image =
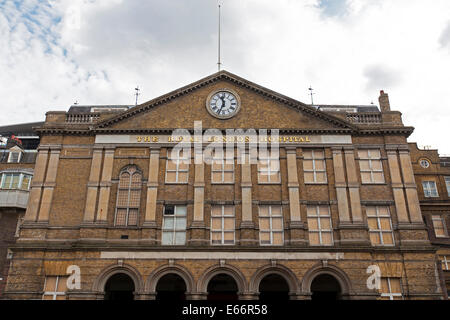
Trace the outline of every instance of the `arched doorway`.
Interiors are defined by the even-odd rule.
[[[266,301],[280,301],[289,300],[289,286],[287,282],[281,275],[275,274],[269,274],[262,279],[259,285],[259,299]]]
[[[122,273],[116,273],[109,278],[105,285],[104,292],[105,290],[105,297],[104,295],[105,300],[133,300],[134,298],[135,284],[131,277],[126,274]]]
[[[236,282],[230,275],[224,274],[215,275],[209,282],[207,289],[208,293],[207,300],[237,300],[238,298],[237,291],[238,293],[238,287]]]
[[[341,298],[342,290],[340,285],[336,278],[331,275],[327,274],[321,274],[314,278],[311,284],[312,300],[340,300]]]
[[[157,284],[156,289],[156,300],[162,300],[172,301],[174,300],[178,301],[186,299],[186,283],[179,275],[171,273],[172,274],[167,274],[160,278]]]

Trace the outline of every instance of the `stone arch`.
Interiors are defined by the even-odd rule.
[[[294,273],[288,268],[282,265],[275,265],[277,266],[270,265],[266,265],[257,270],[254,274],[251,279],[249,288],[250,292],[255,293],[259,293],[259,287],[261,282],[265,277],[269,275],[274,274],[281,276],[287,283],[289,287],[289,293],[292,294],[298,293],[300,290],[300,285],[298,280]]]
[[[224,274],[228,275],[235,280],[236,284],[238,288],[238,295],[247,292],[247,283],[245,277],[240,270],[233,266],[229,265],[214,265],[207,269],[199,279],[197,285],[197,293],[207,293],[207,290],[209,282],[213,277],[220,274]]]
[[[302,292],[310,294],[311,292],[310,288],[313,281],[316,277],[323,274],[327,274],[332,276],[336,279],[339,284],[341,288],[341,295],[345,298],[349,296],[352,290],[351,287],[351,283],[350,279],[344,271],[337,267],[333,265],[325,264],[321,263],[317,264],[309,270],[306,273],[303,278],[301,286]]]
[[[181,277],[184,281],[186,285],[186,294],[191,294],[195,289],[195,282],[193,277],[189,271],[185,267],[178,265],[163,265],[154,270],[149,276],[146,282],[145,287],[145,293],[156,293],[156,287],[160,279],[166,275],[171,274],[175,274]]]
[[[93,287],[93,292],[103,294],[105,293],[104,289],[107,282],[113,275],[121,273],[128,275],[133,281],[135,286],[135,293],[141,293],[144,287],[143,283],[142,278],[138,270],[130,265],[125,264],[121,265],[112,265],[107,267],[101,271],[99,275],[94,282]]]

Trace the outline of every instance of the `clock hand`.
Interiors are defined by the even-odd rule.
[[[225,105],[225,101],[224,101],[223,97],[220,98],[222,102],[222,105],[218,113],[220,116],[220,114],[222,110]]]

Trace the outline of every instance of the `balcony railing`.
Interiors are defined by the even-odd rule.
[[[346,115],[347,121],[357,124],[378,124],[382,122],[381,113],[373,112],[366,112],[364,113],[349,113]]]
[[[100,116],[98,113],[69,113],[67,114],[66,115],[66,123],[73,123],[77,124],[82,123],[91,123],[95,122],[99,120]]]
[[[10,207],[26,209],[27,207],[28,200],[29,196],[29,191],[21,190],[1,190],[0,188],[0,207]]]

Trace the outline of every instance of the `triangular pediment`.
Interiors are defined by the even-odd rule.
[[[263,87],[225,71],[221,71],[210,76],[162,96],[146,102],[116,116],[105,120],[96,124],[94,130],[99,131],[148,130],[168,130],[180,128],[192,129],[195,121],[202,121],[202,128],[215,128],[219,129],[238,128],[272,129],[273,128],[291,130],[336,130],[348,132],[356,129],[353,125],[341,119],[320,111],[299,101],[285,96]],[[218,119],[209,113],[206,106],[206,102],[211,93],[220,89],[226,89],[234,91],[239,96],[241,105],[239,112],[234,116],[228,119]]]

